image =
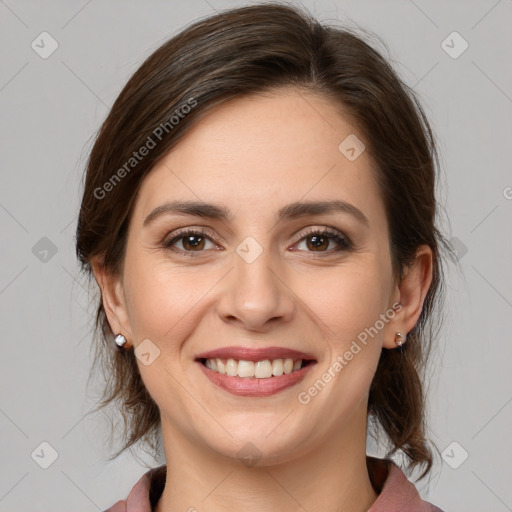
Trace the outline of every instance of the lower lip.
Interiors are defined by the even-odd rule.
[[[208,368],[200,362],[196,361],[207,378],[216,385],[234,395],[248,397],[264,397],[273,395],[297,384],[304,379],[306,375],[315,364],[312,362],[299,370],[290,373],[263,379],[253,378],[243,378],[221,374]]]

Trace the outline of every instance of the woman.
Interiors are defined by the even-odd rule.
[[[395,461],[366,456],[367,432],[382,430],[390,444],[388,456],[400,452],[407,458],[407,470],[424,466],[423,479],[433,464],[426,437],[422,374],[433,337],[433,315],[442,298],[442,249],[450,248],[436,227],[436,146],[428,123],[414,93],[401,82],[384,58],[353,32],[320,24],[301,10],[278,4],[263,4],[229,10],[193,24],[155,51],[128,81],[100,130],[89,159],[77,231],[77,253],[85,271],[93,275],[101,291],[96,320],[101,333],[97,359],[103,361],[107,385],[102,406],[117,400],[125,422],[123,450],[140,440],[152,445],[161,426],[166,463],[143,474],[127,498],[110,507],[109,512],[198,510],[441,511],[421,497]]]

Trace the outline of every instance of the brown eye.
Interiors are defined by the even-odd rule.
[[[307,252],[318,252],[322,253],[326,252],[329,253],[342,251],[351,249],[352,245],[348,238],[337,231],[330,230],[326,228],[325,230],[313,230],[307,233],[300,239],[300,243],[305,242]],[[329,249],[330,244],[334,244],[334,249]]]
[[[311,236],[306,237],[306,240],[310,240],[312,242],[307,242],[307,246],[308,248],[316,251],[317,250],[327,249],[329,245],[329,243],[331,239],[329,237],[323,236],[313,235],[309,235]]]
[[[185,250],[203,249],[205,244],[205,238],[199,235],[191,234],[184,237],[181,237],[183,240],[182,244]]]
[[[207,237],[204,231],[198,230],[185,230],[179,232],[168,241],[164,242],[163,246],[168,249],[177,251],[190,256],[195,256],[191,253],[199,253],[204,252],[206,243],[210,242],[214,249],[215,245],[208,235]],[[181,242],[181,248],[179,245]],[[177,245],[177,247],[173,246]]]

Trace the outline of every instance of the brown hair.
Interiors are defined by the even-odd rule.
[[[76,234],[76,251],[84,272],[91,278],[91,257],[100,256],[104,267],[113,274],[122,272],[128,225],[139,187],[150,170],[206,113],[232,98],[293,86],[327,96],[342,109],[362,134],[376,170],[376,178],[383,196],[390,230],[390,247],[394,273],[398,283],[420,244],[427,244],[433,252],[433,278],[419,319],[402,350],[383,350],[369,393],[368,414],[386,433],[391,446],[388,456],[400,450],[407,456],[409,468],[427,464],[421,478],[432,468],[432,455],[425,436],[425,400],[422,375],[438,325],[433,319],[436,308],[441,312],[443,276],[441,249],[451,249],[435,225],[438,209],[435,195],[438,161],[435,140],[426,117],[412,89],[402,82],[387,61],[354,31],[320,23],[302,9],[276,3],[263,3],[229,10],[196,22],[168,41],[151,54],[124,87],[98,133],[86,168],[85,185]],[[98,299],[95,328],[101,331],[93,367],[101,360],[105,384],[99,410],[112,402],[117,403],[124,420],[123,446],[112,459],[141,439],[157,453],[160,411],[144,386],[132,350],[118,352],[102,303]],[[150,139],[155,143],[140,159],[133,154],[150,145]]]

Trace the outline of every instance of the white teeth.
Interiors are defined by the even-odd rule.
[[[241,378],[254,378],[263,379],[280,376],[284,374],[288,374],[301,369],[302,363],[301,359],[295,361],[291,358],[270,360],[265,360],[254,362],[253,361],[229,359],[223,361],[219,358],[207,359],[205,363],[206,367],[216,372],[230,376],[237,376]]]
[[[255,366],[253,361],[248,361],[242,360],[238,362],[238,368],[237,375],[240,377],[250,377],[254,376],[255,372]]]
[[[272,366],[272,374],[275,376],[281,376],[283,373],[283,360],[281,359],[277,359],[273,361]]]
[[[215,360],[217,367],[216,371],[217,371],[222,374],[225,374],[226,372],[226,368],[224,363],[218,358],[215,359]]]
[[[226,369],[226,374],[229,376],[237,376],[238,364],[234,359],[229,359],[227,360]]]
[[[218,370],[217,363],[215,359],[208,359],[205,364],[206,364],[207,367],[215,371],[217,371]]]
[[[268,378],[272,376],[272,366],[269,360],[265,360],[263,361],[258,361],[255,365],[254,376],[257,378]]]

